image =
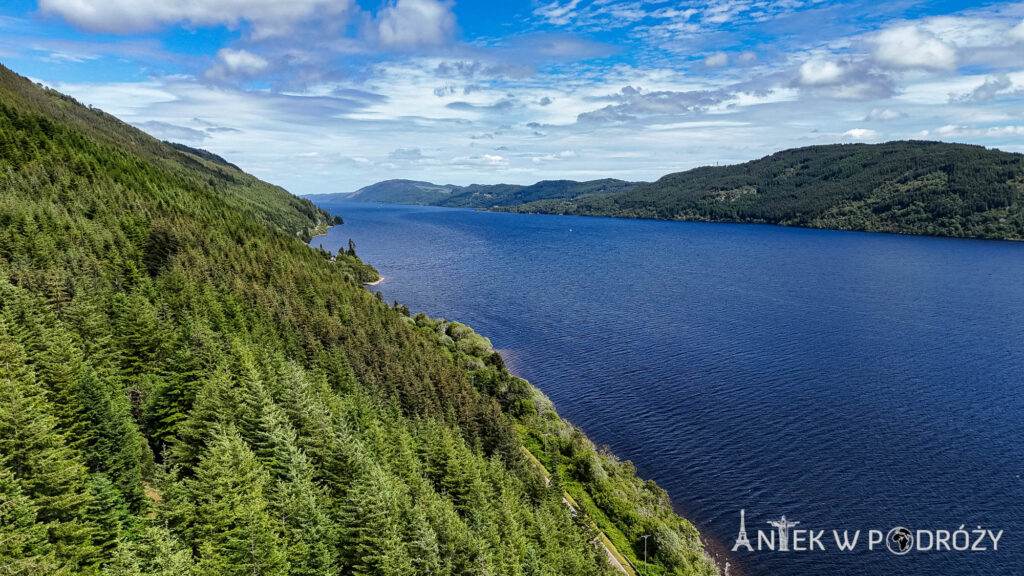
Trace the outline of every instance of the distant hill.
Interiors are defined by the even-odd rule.
[[[381,182],[365,187],[347,195],[346,199],[370,202],[429,205],[438,203],[451,197],[460,188],[452,185],[438,185],[427,182],[396,179]]]
[[[875,145],[855,144],[816,146],[783,151],[758,160],[732,166],[699,168],[665,176],[654,183],[640,184],[619,192],[586,194],[567,199],[545,199],[499,209],[504,211],[696,221],[763,223],[804,227],[995,239],[1024,239],[1024,155],[967,145],[917,141],[901,141]]]
[[[636,183],[607,179],[582,182],[566,180],[543,181],[529,186],[505,184],[487,185],[474,184],[469,186],[441,185],[419,181],[396,179],[379,182],[351,193],[311,195],[305,197],[319,202],[344,201],[354,201],[399,204],[430,205],[450,207],[489,208],[510,206],[548,199],[571,199],[582,195],[620,192],[633,187]]]
[[[542,200],[557,200],[568,199],[588,194],[603,194],[623,192],[637,186],[635,183],[612,179],[603,179],[583,182],[564,180],[542,181],[529,186],[523,186],[503,184],[493,185],[471,185],[461,189],[448,198],[434,204],[441,206],[456,207],[488,208],[512,206]]]
[[[399,179],[393,179],[376,183],[359,189],[354,192],[308,195],[304,197],[319,202],[336,202],[350,200],[364,202],[398,204],[431,205],[441,202],[451,197],[453,193],[462,188],[452,185],[438,185],[428,182]]]

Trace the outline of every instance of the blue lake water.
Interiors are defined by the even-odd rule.
[[[741,507],[752,539],[783,513],[806,529],[825,530],[825,552],[737,552],[726,555],[732,574],[831,575],[1024,575],[1024,244],[751,226],[489,213],[435,208],[344,203],[323,205],[347,221],[311,243],[335,250],[354,238],[359,254],[387,278],[375,289],[417,311],[465,322],[490,338],[516,372],[543,390],[566,418],[668,490],[679,512],[691,519],[708,538],[729,549],[736,538]],[[996,551],[916,551],[898,557],[879,545],[867,552],[868,530],[904,526],[914,530],[956,530],[960,527],[1004,530]],[[862,530],[857,552],[838,552],[831,530]]]

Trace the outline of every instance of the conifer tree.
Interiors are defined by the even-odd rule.
[[[233,423],[237,402],[237,395],[230,373],[224,369],[219,369],[203,381],[188,419],[180,425],[178,435],[180,440],[170,447],[174,463],[181,466],[184,472],[189,473],[199,460],[216,431],[224,424]]]
[[[0,400],[0,465],[11,471],[37,510],[37,521],[46,526],[58,562],[72,567],[93,565],[97,560],[97,552],[91,543],[96,528],[83,517],[90,498],[85,488],[86,471],[74,452],[65,443],[64,438],[56,429],[56,419],[51,415],[43,392],[36,382],[34,372],[26,365],[23,349],[8,335],[6,319],[0,317]]]
[[[408,519],[406,540],[409,544],[409,552],[412,562],[412,566],[415,574],[426,576],[438,576],[443,574],[441,564],[440,550],[436,533],[430,525],[429,521],[425,514],[418,506],[414,506]]]
[[[140,536],[134,539],[124,538],[120,540],[111,560],[104,567],[102,576],[191,576],[194,568],[194,563],[191,551],[181,545],[167,529],[156,524],[142,527]]]
[[[288,571],[286,553],[278,533],[278,526],[270,514],[266,494],[270,481],[270,477],[236,430],[230,427],[213,437],[209,450],[202,459],[197,469],[195,478],[187,481],[187,493],[196,513],[188,530],[189,537],[200,552],[195,572],[200,576],[284,576]]]
[[[122,495],[110,480],[103,474],[98,473],[90,475],[86,487],[90,498],[85,510],[85,516],[96,528],[93,534],[93,543],[97,548],[102,558],[109,558],[115,550],[119,541],[131,519],[128,507]]]
[[[0,466],[0,574],[15,576],[44,576],[56,570],[57,566],[52,557],[45,526],[37,522],[36,508],[28,497],[23,492],[19,482],[9,470]]]
[[[349,490],[342,509],[343,540],[346,561],[352,574],[356,576],[411,576],[413,572],[412,562],[402,539],[401,518],[402,509],[397,488],[379,467],[371,466],[358,479]]]
[[[340,567],[337,562],[337,551],[335,547],[339,534],[339,528],[328,512],[329,508],[327,493],[315,483],[312,468],[306,457],[291,441],[278,446],[275,464],[283,470],[275,483],[272,501],[274,512],[284,526],[291,576],[330,576],[339,573]]]
[[[142,438],[131,415],[127,398],[119,392],[112,393],[107,385],[102,382],[93,370],[87,368],[82,374],[76,396],[81,406],[82,421],[85,425],[87,444],[84,450],[87,464],[92,471],[104,473],[121,492],[127,502],[136,510],[142,505],[145,497],[142,491]]]
[[[147,552],[147,576],[189,576],[193,573],[195,564],[191,550],[184,546],[165,527],[154,525],[147,528],[144,533],[144,540]]]
[[[38,373],[39,379],[47,391],[47,397],[62,430],[69,438],[80,439],[84,436],[85,427],[81,420],[81,406],[77,397],[79,382],[83,370],[84,356],[72,338],[71,332],[58,325],[56,329],[51,331],[49,338],[49,346],[41,355]]]

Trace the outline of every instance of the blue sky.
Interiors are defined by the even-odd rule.
[[[160,138],[206,148],[298,194],[348,191],[390,177],[460,184],[613,177],[650,180],[670,172],[707,164],[742,162],[790,147],[839,142],[876,142],[910,138],[965,142],[1024,153],[1024,2],[737,0],[686,2],[587,0],[515,1],[373,0],[9,0],[0,5],[0,63],[118,116]]]

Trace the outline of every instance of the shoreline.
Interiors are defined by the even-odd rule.
[[[711,562],[719,576],[741,576],[742,572],[738,571],[736,567],[728,553],[728,549],[721,543],[709,537],[706,531],[697,529],[699,539],[703,547],[702,555]],[[511,349],[494,349],[501,357],[509,373],[517,377],[519,372],[516,360],[512,358]],[[674,504],[670,504],[673,513],[688,522],[696,529],[698,524],[693,521],[689,515],[682,513],[679,507]],[[386,276],[380,275],[379,279],[373,282],[364,282],[363,287],[377,286],[386,280]],[[571,426],[575,427],[557,411],[557,406],[552,403],[554,409],[559,418]],[[542,394],[541,390],[531,383],[530,386]],[[577,428],[589,439],[589,435],[581,429]],[[609,550],[609,557],[615,557]]]
[[[756,221],[671,218],[659,218],[643,216],[618,216],[595,214],[581,214],[554,212],[524,211],[504,210],[515,206],[506,207],[476,208],[469,209],[481,212],[546,216],[566,216],[586,218],[604,218],[622,220],[629,220],[707,224],[725,224],[767,226],[790,229],[834,232],[874,234],[915,238],[923,238],[993,242],[1024,243],[1024,238],[1009,238],[970,236],[955,236],[936,234],[926,234],[895,231],[873,230],[854,228],[834,228]],[[441,208],[457,209],[461,207],[437,206]]]
[[[703,547],[703,555],[713,563],[719,576],[744,576],[742,569],[738,566],[727,545],[709,536],[708,531],[700,528],[689,513],[672,501],[670,505],[675,514],[690,523],[697,530],[699,539]],[[521,366],[510,348],[498,349],[493,349],[501,356],[507,371],[516,377],[525,379],[518,373]],[[581,431],[586,438],[593,442],[590,435],[586,431],[569,421],[557,411],[557,404],[551,401],[559,418]],[[637,472],[636,477],[651,480],[650,476],[642,476]],[[530,386],[545,394],[542,390],[531,382]]]
[[[313,239],[320,237],[327,236],[330,230],[334,227],[341,224],[336,224],[332,225],[328,224],[324,232],[319,234],[315,234],[311,236],[309,242],[306,244],[311,246]]]

